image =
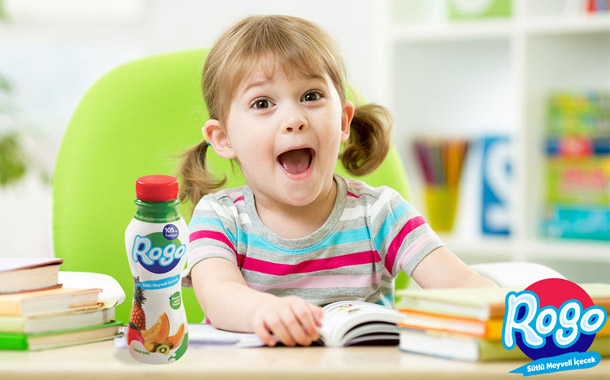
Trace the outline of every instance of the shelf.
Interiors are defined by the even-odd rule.
[[[394,41],[398,43],[411,43],[441,41],[452,41],[482,39],[489,39],[508,38],[513,30],[513,22],[509,20],[489,20],[491,21],[468,22],[461,22],[425,25],[397,25],[392,28],[391,35]]]
[[[533,19],[525,21],[525,29],[528,34],[533,35],[559,35],[568,34],[587,33],[610,32],[610,15],[606,14],[594,14],[592,15],[586,15],[567,17],[553,17]]]
[[[443,8],[444,0],[426,2],[399,0],[410,7],[402,9],[409,18],[401,17],[388,12],[387,20],[401,21],[385,28],[391,42],[386,46],[391,73],[388,77],[396,140],[404,145],[423,131],[432,135],[483,135],[491,132],[511,136],[514,176],[502,188],[511,194],[511,235],[506,237],[481,236],[479,224],[481,216],[481,187],[480,152],[473,151],[462,182],[462,195],[454,233],[439,236],[449,249],[468,264],[504,261],[530,261],[556,264],[569,279],[589,277],[606,281],[610,272],[610,243],[581,240],[552,240],[538,235],[544,196],[544,155],[540,148],[544,138],[548,95],[557,91],[610,91],[610,13],[589,14],[575,11],[570,14],[565,6],[552,1],[538,6],[526,0],[515,0],[512,17],[466,21],[449,20]],[[423,204],[423,179],[412,176],[414,200]],[[408,148],[403,156],[408,172],[417,172],[419,168],[414,157],[407,156]]]
[[[410,43],[444,41],[476,40],[508,38],[514,33],[521,31],[533,36],[542,35],[554,35],[588,33],[610,32],[610,14],[596,14],[586,15],[539,18],[520,20],[505,19],[501,20],[489,20],[458,22],[450,22],[430,24],[401,24],[391,27],[391,36],[395,43]]]
[[[584,240],[536,240],[520,242],[508,237],[478,237],[470,239],[459,238],[449,235],[438,234],[441,239],[451,251],[461,258],[467,261],[479,261],[483,260],[491,262],[496,261],[511,261],[523,257],[528,259],[549,260],[602,262],[610,260],[610,243]]]
[[[608,262],[610,259],[610,242],[603,242],[580,240],[539,240],[526,243],[529,256],[533,258],[573,261],[571,260],[586,261],[595,261]]]

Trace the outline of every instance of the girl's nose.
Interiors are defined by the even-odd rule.
[[[308,124],[307,119],[302,114],[295,112],[287,118],[282,129],[286,132],[293,132],[302,131],[307,128]]]
[[[290,132],[301,131],[305,128],[307,122],[303,121],[299,121],[295,120],[294,122],[287,123],[284,128],[286,132]]]

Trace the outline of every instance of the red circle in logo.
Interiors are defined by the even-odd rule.
[[[593,301],[586,291],[576,284],[568,280],[556,278],[541,280],[530,285],[525,290],[533,292],[538,296],[540,309],[548,306],[552,306],[558,310],[566,301],[577,300],[582,306],[581,312],[594,305]],[[591,345],[595,337],[595,334],[581,334],[571,345],[564,347],[557,345],[553,338],[553,334],[546,337],[544,346],[537,348],[529,347],[524,343],[523,338],[518,331],[515,339],[517,344],[524,354],[534,360],[542,358],[552,357],[572,352],[586,352]]]

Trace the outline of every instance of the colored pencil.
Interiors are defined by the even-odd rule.
[[[418,164],[422,172],[426,184],[430,186],[451,187],[457,187],[459,183],[469,146],[469,141],[465,139],[449,139],[427,138],[422,138],[414,141],[414,148]]]

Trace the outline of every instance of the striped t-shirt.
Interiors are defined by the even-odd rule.
[[[443,244],[418,212],[393,189],[386,187],[373,188],[364,183],[335,175],[337,194],[335,204],[326,222],[309,236],[297,239],[285,239],[275,234],[264,225],[257,215],[252,190],[247,186],[223,190],[204,196],[195,208],[189,227],[190,237],[187,274],[182,284],[192,286],[190,276],[193,266],[202,260],[214,257],[226,259],[237,265],[250,288],[280,296],[296,295],[311,303],[322,305],[341,300],[357,300],[392,306],[394,299],[394,279],[401,270],[410,275],[418,263],[430,252]]]

